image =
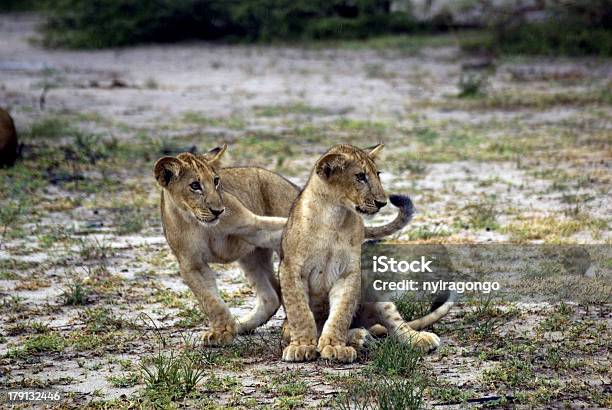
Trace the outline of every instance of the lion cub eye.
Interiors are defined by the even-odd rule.
[[[218,186],[220,181],[220,177],[216,175],[215,175],[213,179],[214,186],[216,187]]]
[[[356,174],[356,177],[359,182],[367,182],[367,177],[365,173],[363,172],[359,172],[361,173]]]
[[[195,181],[190,184],[190,188],[195,191],[200,191],[203,189],[198,181]]]

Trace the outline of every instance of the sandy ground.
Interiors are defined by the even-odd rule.
[[[70,145],[69,134],[47,135],[57,123],[143,150],[141,160],[79,164],[79,180],[53,183],[53,165],[44,170],[39,189],[26,188],[32,199],[26,212],[6,220],[0,248],[0,288],[2,303],[0,385],[6,388],[55,388],[67,393],[64,407],[129,407],[138,404],[143,387],[139,363],[158,348],[157,326],[172,350],[184,345],[180,335],[197,335],[205,326],[194,299],[178,275],[178,267],[164,240],[156,207],[159,194],[149,169],[163,151],[197,146],[201,151],[228,142],[229,162],[265,166],[280,172],[302,185],[316,157],[333,143],[343,141],[363,145],[384,141],[387,147],[382,180],[389,192],[409,192],[419,211],[411,227],[393,238],[396,242],[490,243],[494,242],[604,244],[603,262],[587,276],[577,278],[565,272],[518,278],[495,303],[504,308],[482,307],[482,298],[463,302],[433,330],[441,336],[443,347],[423,360],[432,379],[425,393],[427,407],[504,406],[561,406],[610,407],[610,240],[612,140],[611,67],[610,60],[521,58],[495,60],[484,97],[457,99],[459,76],[475,59],[464,56],[454,44],[410,50],[241,46],[192,43],[94,51],[45,50],[32,43],[38,18],[26,14],[0,17],[0,105],[9,107],[24,141],[24,163],[14,172],[0,171],[3,188],[27,178],[43,148]],[[317,363],[290,365],[279,361],[281,311],[255,335],[242,337],[232,349],[206,349],[218,355],[195,396],[175,406],[300,408],[333,406],[339,393],[352,389],[344,377],[369,367],[366,359],[352,365]],[[217,266],[222,294],[238,317],[253,305],[253,295],[237,265]],[[91,292],[84,306],[66,306],[66,287],[78,282]],[[583,290],[569,295],[569,309],[557,303],[571,283]],[[40,348],[30,347],[40,335],[60,340]],[[368,224],[389,220],[394,211],[388,208]],[[529,295],[528,288],[550,291],[548,297]],[[6,192],[0,199],[7,210],[14,201]],[[516,358],[530,364],[527,370],[515,364]],[[121,230],[136,219],[138,228]],[[562,364],[552,357],[558,349]]]

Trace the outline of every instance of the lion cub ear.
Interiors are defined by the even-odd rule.
[[[217,147],[209,151],[205,156],[206,157],[208,162],[211,166],[215,168],[220,167],[221,163],[221,159],[226,151],[227,147],[227,144],[222,145],[224,146],[218,147]]]
[[[382,150],[384,148],[384,144],[381,143],[367,149],[368,151],[369,149],[368,155],[370,158],[375,159]]]
[[[157,161],[154,167],[154,171],[155,177],[159,185],[163,187],[167,187],[172,181],[179,177],[180,169],[180,162],[177,158],[171,157],[163,157]]]
[[[346,163],[346,157],[341,154],[330,153],[325,155],[319,159],[315,167],[316,172],[318,176],[324,179],[328,179],[335,173],[341,170],[345,167]]]

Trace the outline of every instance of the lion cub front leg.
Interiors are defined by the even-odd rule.
[[[347,274],[335,283],[329,293],[330,303],[330,312],[319,339],[317,349],[320,353],[323,359],[334,360],[345,363],[350,363],[356,360],[357,356],[357,352],[353,346],[347,346],[348,331],[357,307],[361,291],[361,278],[359,268]]]
[[[207,264],[196,269],[181,269],[181,275],[196,297],[202,310],[208,316],[210,329],[204,332],[202,336],[205,344],[212,346],[218,346],[230,344],[233,340],[237,332],[237,324],[235,319],[228,308],[219,296],[216,282],[215,273]]]
[[[308,361],[316,359],[316,346],[317,330],[316,323],[308,302],[308,282],[301,276],[299,267],[284,260],[281,263],[279,271],[283,300],[289,329],[290,339],[289,345],[284,348],[282,357],[283,361],[294,362]]]
[[[282,217],[277,217],[259,216],[253,214],[248,220],[243,222],[240,226],[234,229],[234,233],[238,235],[247,242],[258,247],[279,250],[283,229],[286,223],[287,219]]]
[[[263,248],[276,250],[280,249],[280,244],[283,230],[288,218],[283,217],[263,216],[255,214],[248,209],[236,199],[227,196],[226,201],[226,206],[229,210],[228,215],[231,217],[233,226],[230,229],[232,233],[239,236],[247,242],[255,246]]]

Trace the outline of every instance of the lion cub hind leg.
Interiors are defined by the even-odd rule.
[[[271,316],[275,314],[280,305],[279,290],[279,285],[275,277],[272,261],[272,250],[260,248],[256,248],[255,250],[240,260],[239,264],[251,286],[255,289],[256,297],[256,304],[254,308],[243,317],[238,320],[239,324],[238,333],[244,333],[249,332],[268,321]]]
[[[435,350],[440,344],[440,338],[433,333],[413,330],[402,318],[395,305],[391,302],[378,302],[376,303],[369,303],[364,305],[364,314],[373,318],[378,322],[383,324],[388,330],[389,335],[393,335],[401,341],[409,344],[426,352]]]
[[[388,335],[388,331],[386,327],[380,324],[374,324],[368,328],[369,333],[374,337],[384,337]]]
[[[385,337],[388,333],[386,327],[379,324],[374,324],[367,329],[363,328],[354,328],[349,330],[348,334],[347,345],[354,347],[358,353],[363,351],[377,338]]]
[[[368,345],[373,339],[372,335],[367,329],[361,328],[354,328],[349,330],[347,338],[347,345],[353,347],[358,353],[364,351]]]

